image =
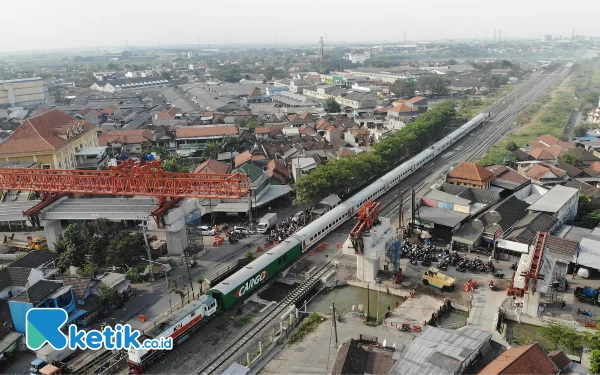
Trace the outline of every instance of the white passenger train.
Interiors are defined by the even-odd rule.
[[[252,284],[252,288],[244,288],[245,296],[265,283],[274,273],[267,270],[277,261],[282,267],[288,264],[302,253],[295,251],[299,245],[303,253],[316,244],[332,231],[354,215],[363,205],[366,201],[376,199],[394,187],[399,182],[404,179],[452,145],[481,124],[488,117],[488,113],[480,114],[428,148],[375,181],[365,188],[309,224],[284,241],[267,252],[265,256],[260,257],[225,280],[211,289],[211,295],[217,299],[222,306],[230,306],[233,299],[241,297],[239,293],[232,294],[250,280],[261,280]],[[225,295],[230,297],[226,303],[221,303],[226,299]],[[268,275],[268,276],[258,278],[258,275]]]

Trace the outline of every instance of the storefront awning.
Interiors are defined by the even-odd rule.
[[[243,202],[245,203],[221,203],[212,209],[213,212],[223,212],[228,213],[226,212],[237,213],[247,213],[249,208],[247,202]]]
[[[267,192],[256,202],[253,202],[253,207],[257,208],[262,206],[268,203],[289,193],[293,190],[289,185],[270,185]]]

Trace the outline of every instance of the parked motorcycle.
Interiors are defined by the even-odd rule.
[[[503,279],[504,277],[504,273],[503,273],[499,270],[494,272],[494,277],[499,279]]]
[[[512,264],[510,268],[512,271],[516,271],[517,269],[517,264],[516,262]]]
[[[587,316],[591,317],[592,316],[592,312],[589,310],[582,310],[578,308],[577,310],[577,314],[580,315]]]

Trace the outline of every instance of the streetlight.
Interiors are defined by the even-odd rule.
[[[169,283],[166,266],[160,263],[154,261],[148,260],[147,261],[153,264],[157,264],[163,267],[165,272],[166,290],[168,296],[170,308],[170,312],[172,313],[172,304],[171,300],[169,287]],[[144,260],[147,260],[145,259],[141,258]]]

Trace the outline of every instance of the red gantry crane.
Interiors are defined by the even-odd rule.
[[[75,193],[99,195],[134,196],[156,197],[159,201],[158,208],[151,213],[159,226],[164,226],[163,214],[185,198],[220,199],[239,199],[250,191],[250,182],[247,175],[239,174],[203,174],[172,172],[163,171],[158,160],[143,162],[130,159],[114,167],[110,167],[106,170],[70,170],[27,168],[0,168],[0,190],[16,190],[41,192],[41,202],[24,212],[34,226],[39,226],[39,212],[62,196]]]
[[[358,214],[359,218],[358,222],[351,231],[350,236],[351,241],[356,253],[363,254],[364,250],[364,245],[362,233],[371,229],[378,218],[380,206],[380,202],[368,201],[359,209]]]

